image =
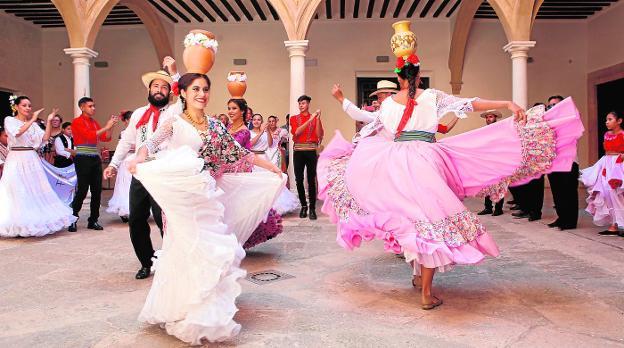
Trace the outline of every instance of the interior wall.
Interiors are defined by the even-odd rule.
[[[622,29],[624,16],[624,1],[621,1],[607,10],[591,18],[588,22],[588,48],[587,52],[588,58],[588,65],[587,70],[590,72],[616,65],[624,62],[624,37]]]
[[[43,107],[50,108],[43,100],[43,94],[42,43],[42,36],[41,29],[12,15],[4,13],[0,13],[0,56],[0,62],[2,62],[2,71],[0,74],[0,89],[7,91],[26,95],[30,97],[33,103],[33,107],[37,109]]]

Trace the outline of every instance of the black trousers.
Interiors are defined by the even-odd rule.
[[[162,237],[163,233],[162,211],[159,206],[140,182],[133,177],[130,185],[129,202],[129,228],[131,241],[136,254],[143,267],[151,267],[154,250],[151,240],[150,235],[151,230],[148,221],[150,214],[150,210],[159,229]]]
[[[484,205],[486,210],[492,210],[493,208],[493,203],[488,195],[485,199]],[[500,201],[496,203],[495,207],[496,211],[502,211],[504,203],[504,199],[501,199]]]
[[[541,177],[533,180],[526,184],[521,195],[522,197],[521,202],[522,200],[521,206],[523,211],[528,212],[530,216],[535,217],[541,217],[542,213],[543,204],[544,198],[544,186],[545,180],[543,174]]]
[[[294,151],[293,157],[294,167],[294,171],[299,199],[302,206],[307,206],[304,182],[304,169],[307,174],[307,178],[309,194],[309,205],[310,209],[315,209],[317,193],[316,176],[316,171],[318,159],[317,151],[313,150],[309,150],[305,151]]]
[[[78,217],[85,198],[88,192],[91,191],[90,212],[90,216],[88,222],[93,223],[98,221],[101,198],[103,174],[101,157],[97,156],[79,155],[74,158],[74,162],[77,176],[77,190],[72,205],[74,216]]]
[[[578,200],[578,187],[579,167],[578,163],[574,163],[570,172],[554,172],[547,175],[550,183],[557,216],[558,226],[565,228],[576,228],[578,219],[578,211],[579,207]]]

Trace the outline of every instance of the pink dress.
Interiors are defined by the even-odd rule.
[[[500,253],[497,246],[475,214],[469,211],[462,203],[463,197],[488,195],[495,201],[503,198],[509,184],[521,184],[546,172],[569,170],[576,156],[576,144],[584,129],[573,101],[568,98],[545,114],[543,105],[527,111],[527,123],[523,127],[510,118],[476,130],[436,142],[434,137],[439,119],[451,112],[463,119],[472,108],[472,99],[459,98],[428,88],[417,97],[417,104],[402,134],[396,138],[394,133],[406,107],[389,98],[383,102],[379,116],[362,130],[353,143],[346,141],[339,132],[321,154],[318,167],[320,191],[319,195],[324,201],[323,210],[338,227],[337,242],[350,251],[365,241],[376,239],[382,240],[386,251],[405,254],[407,262],[414,262],[415,273],[419,271],[419,264],[442,271],[448,270],[453,264],[476,264],[487,255],[496,256]]]
[[[624,192],[622,187],[622,183],[624,179],[623,162],[622,156],[616,155],[605,155],[591,167],[582,170],[580,180],[587,188],[589,196],[587,200],[588,205],[586,209],[593,217],[593,222],[599,226],[604,226],[614,224],[618,224],[618,226],[624,226]],[[616,134],[605,133],[604,137],[604,141],[603,145],[606,152],[616,152],[624,155],[624,132]]]
[[[249,238],[243,245],[244,249],[248,249],[267,241],[282,233],[283,229],[281,215],[277,213],[274,209],[271,209],[268,214],[267,218],[259,225]],[[244,128],[231,135],[244,149],[251,150],[251,132],[246,128]]]

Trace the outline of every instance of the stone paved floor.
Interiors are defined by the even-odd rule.
[[[315,223],[287,217],[285,234],[251,251],[242,265],[249,271],[277,270],[295,277],[260,286],[245,280],[236,318],[243,326],[241,334],[230,342],[218,346],[265,347],[533,347],[549,346],[570,347],[607,347],[624,346],[624,238],[596,236],[600,228],[592,226],[590,218],[584,214],[579,229],[571,232],[555,231],[546,227],[552,216],[552,209],[546,209],[544,221],[530,223],[511,219],[508,213],[500,218],[484,217],[484,221],[502,250],[501,258],[488,260],[478,267],[461,267],[436,277],[435,290],[446,303],[434,311],[421,311],[418,294],[410,287],[410,269],[397,257],[383,252],[380,243],[371,243],[354,252],[346,252],[334,243],[335,230],[324,216]],[[185,347],[181,342],[165,334],[163,330],[138,323],[136,319],[151,282],[134,280],[138,264],[132,251],[126,226],[113,216],[104,215],[102,221],[106,228],[102,233],[81,228],[76,234],[64,232],[42,239],[0,239],[0,347]],[[480,201],[473,200],[466,203],[474,212],[480,208]]]

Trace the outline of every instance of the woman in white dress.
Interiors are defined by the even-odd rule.
[[[58,110],[54,108],[47,119],[47,123],[45,133],[36,123],[39,115],[43,109],[32,112],[31,102],[28,97],[20,96],[14,100],[14,117],[5,117],[4,124],[8,138],[9,152],[4,165],[3,175],[0,181],[0,236],[7,237],[19,237],[42,236],[53,233],[67,227],[76,220],[70,208],[61,201],[50,185],[47,178],[36,150],[50,138],[51,122]]]
[[[261,156],[265,159],[271,162],[279,168],[281,168],[279,152],[279,144],[283,135],[280,136],[279,129],[286,132],[283,128],[276,129],[277,118],[274,116],[269,117],[269,122],[264,125],[262,115],[256,114],[252,117],[251,142],[251,149],[257,156]],[[273,208],[278,214],[283,215],[299,209],[300,205],[298,197],[284,186]]]
[[[178,82],[184,111],[167,120],[137,152],[135,159],[129,163],[129,169],[143,184],[161,207],[167,220],[162,248],[154,261],[155,278],[138,320],[164,327],[168,333],[190,344],[200,344],[204,341],[223,341],[237,334],[241,327],[232,319],[237,311],[235,300],[242,290],[237,280],[245,275],[239,264],[246,254],[240,244],[247,240],[271,207],[285,181],[282,172],[271,163],[256,156],[238,144],[218,120],[208,118],[204,113],[210,90],[210,81],[205,74],[187,73]],[[165,141],[169,141],[167,150],[159,153],[157,160],[141,163]],[[254,164],[269,171],[250,172]]]
[[[128,170],[127,165],[134,157],[135,148],[132,148],[126,157],[122,162],[117,172],[113,194],[108,203],[108,207],[106,211],[113,214],[117,214],[124,223],[128,223],[129,209],[129,192],[132,179],[132,175]],[[120,113],[119,118],[127,127],[133,111],[125,111]],[[120,135],[120,140],[123,133],[123,130]]]

